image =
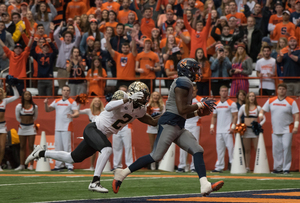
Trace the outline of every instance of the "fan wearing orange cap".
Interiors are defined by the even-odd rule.
[[[248,76],[251,75],[252,71],[252,59],[247,55],[246,51],[246,47],[244,43],[238,43],[236,54],[232,61],[232,68],[229,73],[232,77],[241,78],[246,78],[244,79],[233,79],[231,85],[230,96],[236,96],[236,95],[239,90],[244,90],[247,94],[249,90],[249,85]]]
[[[162,38],[163,40],[166,36],[166,30],[168,26],[170,26],[175,27],[176,23],[176,21],[174,19],[174,14],[173,10],[170,9],[166,11],[166,21],[163,23],[162,24],[160,27],[162,35]]]
[[[291,36],[288,40],[288,46],[282,49],[278,55],[277,58],[277,62],[282,64],[283,68],[283,77],[299,77],[300,75],[300,68],[299,70],[300,62],[300,49],[298,45],[297,44],[297,39],[295,36]],[[286,83],[287,87],[287,96],[300,96],[300,84],[299,79],[283,79],[283,82]]]
[[[152,44],[152,40],[150,38],[146,38],[145,40],[144,38],[144,51],[138,54],[136,58],[136,62],[135,69],[136,72],[140,73],[140,77],[141,81],[145,83],[149,88],[153,90],[154,84],[152,80],[152,83],[153,86],[151,86],[151,80],[155,79],[155,72],[157,72],[161,70],[161,68],[159,62],[159,58],[157,54],[155,52],[151,51]]]

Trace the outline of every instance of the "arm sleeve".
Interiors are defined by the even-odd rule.
[[[86,52],[86,43],[87,35],[85,32],[85,35],[84,33],[80,42],[80,46],[79,46],[81,54],[83,55],[81,56],[84,56]]]
[[[50,107],[56,108],[56,106],[55,99],[50,105]]]
[[[211,35],[214,39],[216,41],[220,41],[220,35],[218,34],[216,34],[216,30],[217,26],[215,26],[212,28]]]
[[[105,106],[105,110],[108,111],[108,112],[120,107],[120,105],[121,107],[124,103],[123,99],[119,99],[121,100],[115,100],[111,101]]]
[[[189,23],[187,19],[187,15],[185,14],[183,14],[184,24],[187,30],[188,30],[191,36],[192,32],[191,34],[192,28]]]
[[[6,41],[8,44],[8,46],[7,47],[11,50],[15,49],[14,48],[15,44],[10,33],[7,33]]]
[[[242,105],[238,112],[238,115],[237,124],[240,124],[241,122],[241,118],[244,113],[244,107],[246,106]]]
[[[7,101],[6,102],[7,104],[12,102],[18,99],[19,97],[19,93],[16,87],[14,86],[12,87],[14,95],[11,97],[3,99]]]
[[[31,11],[34,19],[36,20],[36,5],[35,4],[31,7]]]
[[[20,113],[22,106],[21,104],[18,104],[15,109],[16,120],[19,122],[21,122]]]
[[[241,73],[244,75],[248,75],[247,76],[251,75],[252,71],[252,59],[249,57],[248,59],[244,61],[245,67],[243,67],[243,69]]]
[[[269,112],[270,111],[269,98],[264,105],[262,109],[263,110],[266,112]]]
[[[296,101],[293,101],[292,106],[292,114],[300,113],[299,112],[299,111]]]
[[[80,42],[81,36],[81,34],[77,26],[75,26],[75,35],[76,33],[75,42],[74,43],[76,47],[78,47]]]
[[[231,106],[231,113],[235,113],[238,112],[237,106],[235,102],[233,102]]]
[[[57,17],[57,11],[53,4],[51,3],[47,4],[49,5],[51,14],[52,15],[48,14],[49,20],[50,21],[52,21],[55,17],[56,15]]]
[[[30,55],[37,61],[38,61],[38,56],[35,50],[37,43],[38,42],[34,41],[30,51]]]
[[[218,64],[219,64],[219,60],[216,58],[212,63],[210,67],[211,70],[213,71],[217,70]]]
[[[58,48],[59,50],[59,46],[60,47],[62,43],[59,37],[59,34],[61,30],[61,29],[60,25],[54,32],[53,36],[55,41]]]
[[[87,114],[88,116],[90,109],[86,108],[87,109],[79,110],[79,114]]]
[[[192,88],[192,87],[191,83],[189,79],[185,77],[179,77],[176,81],[176,85],[175,89],[177,87],[188,90],[191,88]]]
[[[39,106],[35,105],[35,110],[33,118],[34,122],[37,118],[38,116],[38,107]]]
[[[19,41],[21,37],[21,33],[19,29],[18,30],[17,26],[13,34],[12,39],[15,41],[13,42],[18,42]]]
[[[269,23],[268,26],[268,31],[270,31],[270,32],[274,30],[275,29],[275,25],[271,23]]]

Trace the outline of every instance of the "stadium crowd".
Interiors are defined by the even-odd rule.
[[[38,95],[52,95],[52,81],[45,78],[65,78],[58,81],[60,90],[67,82],[71,88],[71,97],[84,92],[96,96],[103,96],[105,92],[106,80],[100,80],[106,77],[118,78],[116,89],[122,85],[128,85],[137,78],[153,88],[156,82],[149,82],[157,77],[167,77],[172,79],[177,77],[176,64],[182,59],[187,57],[196,59],[200,63],[202,74],[197,83],[198,95],[209,95],[209,78],[211,77],[211,88],[213,95],[219,95],[219,88],[223,85],[231,88],[230,95],[234,97],[239,90],[249,91],[249,82],[247,78],[251,75],[254,66],[258,77],[262,77],[262,95],[273,95],[275,91],[275,84],[284,81],[288,87],[288,95],[300,95],[300,80],[286,78],[278,80],[269,79],[276,76],[287,77],[300,77],[299,64],[300,0],[275,1],[267,0],[176,0],[163,0],[133,1],[125,0],[116,2],[112,0],[97,0],[93,1],[81,0],[66,1],[62,0],[32,1],[11,0],[1,3],[0,8],[0,66],[1,70],[9,68],[9,74],[19,79],[26,78],[28,55],[33,57],[32,76],[44,79],[37,82]],[[17,87],[20,95],[25,85],[22,79]],[[233,79],[222,79],[222,77],[233,77]],[[172,83],[166,80],[167,87]]]

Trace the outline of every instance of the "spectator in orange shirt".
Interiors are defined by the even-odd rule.
[[[127,42],[123,42],[122,45],[121,52],[115,51],[112,47],[110,42],[111,40],[108,35],[105,36],[107,43],[106,42],[107,49],[111,56],[114,60],[116,64],[116,69],[118,81],[117,84],[117,89],[122,85],[126,85],[131,84],[134,80],[135,82],[135,67],[134,69],[135,58],[137,54],[136,47],[136,42],[138,31],[139,30],[132,29],[131,34],[132,42],[131,40],[131,45]],[[130,53],[130,49],[131,47],[131,51]]]
[[[277,3],[276,2],[275,7],[276,14],[271,15],[270,20],[269,18],[268,31],[271,33],[274,31],[275,27],[277,24],[282,22],[283,20],[282,13],[284,8],[283,7],[282,3]],[[273,35],[272,34],[270,36],[272,43],[277,43],[277,41],[275,40]]]
[[[286,9],[291,13],[295,12],[296,11],[295,7],[296,3],[296,0],[290,0],[285,2],[288,3],[286,5]]]
[[[104,10],[104,7],[102,6],[103,0],[95,0],[95,6],[97,7],[92,7],[87,11],[86,15],[95,14],[97,10],[101,10],[100,11]]]
[[[292,22],[288,21],[290,20],[290,12],[288,10],[284,10],[286,11],[283,11],[283,22],[279,23],[275,26],[275,28],[273,32],[274,40],[278,41],[280,39],[278,38],[285,37],[287,39],[291,36],[295,36],[295,26]]]
[[[178,39],[182,41],[182,44],[181,42],[183,49],[182,58],[188,58],[190,54],[190,43],[191,39],[190,35],[188,31],[185,27],[184,22],[182,18],[179,18],[177,21],[175,29],[176,29],[176,39]]]
[[[144,11],[144,15],[142,15],[142,14],[138,7],[136,3],[136,0],[134,0],[135,4],[134,3],[136,11],[136,12],[138,16],[139,21],[141,26],[140,31],[149,38],[151,38],[151,34],[152,30],[155,26],[156,22],[151,18],[152,14],[152,12],[151,8],[145,8]]]
[[[118,12],[120,8],[120,4],[116,2],[115,2],[112,0],[108,0],[108,1],[103,4],[102,3],[102,8],[109,11],[113,10],[115,13],[119,13]]]
[[[164,14],[160,14],[159,17],[157,24],[157,27],[161,27],[163,23],[167,20],[167,15],[165,12]],[[166,5],[166,11],[173,10],[172,7],[172,6],[170,3]],[[173,20],[176,20],[177,18],[177,16],[175,15],[173,15]]]
[[[211,76],[211,73],[210,64],[207,58],[205,57],[204,52],[202,48],[198,48],[196,51],[195,56],[195,60],[200,64],[200,68],[202,76],[200,82],[196,82],[197,86],[198,92],[197,90],[197,95],[204,96],[208,96],[209,94],[209,82],[208,78],[212,77]]]
[[[19,5],[21,5],[20,10],[21,17],[23,20],[23,17],[25,17],[28,11],[28,3],[24,2],[23,2]]]
[[[131,10],[129,10],[129,8],[130,0],[123,0],[123,3],[122,4],[123,10],[120,10],[118,13],[117,20],[118,18],[119,23],[126,24],[128,23],[128,17],[129,13],[133,13],[135,16],[135,20],[138,20],[138,18],[135,12]]]
[[[196,0],[188,0],[189,7],[189,11],[190,9],[193,15],[195,14],[197,10],[203,11],[204,7],[203,3],[198,1],[197,0],[197,8],[196,6]],[[203,9],[199,9],[198,7],[202,8]],[[199,3],[200,6],[198,6]]]
[[[20,10],[22,0],[17,0],[13,3],[9,3],[12,5],[8,6],[7,11],[9,13],[10,17],[12,13],[17,12]]]
[[[26,67],[28,58],[30,54],[30,48],[32,44],[34,33],[34,31],[31,31],[31,36],[28,44],[24,51],[22,46],[20,43],[16,43],[15,46],[14,51],[12,51],[7,47],[6,46],[0,38],[0,45],[3,49],[6,55],[10,62],[9,67],[9,75],[11,75],[19,79],[28,77],[26,75]],[[19,81],[19,83],[17,86],[17,88],[20,95],[23,92],[24,86],[24,81]]]
[[[237,6],[236,2],[233,1],[229,3],[230,10],[230,14],[226,15],[226,16],[229,21],[230,17],[232,17],[233,16],[237,18],[239,23],[243,26],[247,26],[247,21],[246,16],[242,13],[237,12]]]
[[[166,38],[166,30],[168,26],[172,26],[175,27],[176,21],[172,18],[174,17],[174,13],[173,10],[167,10],[166,13],[166,18],[167,18],[165,22],[163,23],[162,24],[160,28],[161,29],[162,39]]]
[[[99,30],[104,33],[105,33],[106,29],[106,27],[110,27],[114,28],[115,35],[116,33],[116,28],[118,24],[118,22],[116,22],[116,13],[112,10],[110,10],[109,13],[109,21],[105,23],[104,21],[101,22]]]
[[[180,51],[183,52],[183,47],[181,42],[179,41],[178,45],[176,42],[176,39],[174,35],[168,35],[165,47],[162,48],[162,52],[164,61],[167,61],[169,58],[171,54],[172,56],[172,50],[174,47],[178,47],[182,50]]]
[[[87,73],[87,77],[93,79],[88,79],[87,86],[87,92],[89,96],[104,96],[104,92],[106,81],[107,80],[101,80],[101,78],[106,78],[107,76],[107,74],[104,68],[102,67],[100,58],[96,56],[94,56],[92,62],[91,68]]]
[[[87,12],[87,8],[83,1],[81,0],[72,0],[72,1],[68,3],[66,10],[65,17],[66,15],[66,19],[71,18],[73,19],[75,16],[81,16],[81,15],[86,13]]]
[[[206,22],[206,24],[205,28],[202,21],[197,21],[196,24],[196,29],[193,29],[188,22],[187,19],[186,13],[187,9],[187,5],[185,2],[184,9],[184,22],[185,26],[189,32],[191,36],[191,45],[190,58],[194,58],[196,49],[199,48],[203,48],[206,57],[206,53],[207,41],[211,24],[211,7],[209,7],[209,11],[208,18]],[[211,4],[208,5],[211,6]]]
[[[157,54],[152,51],[151,52],[152,41],[149,37],[144,40],[144,51],[138,54],[136,58],[136,62],[135,69],[136,72],[140,73],[140,78],[142,83],[143,82],[152,90],[150,91],[154,90],[154,86],[155,72],[157,72],[161,70],[161,68],[159,62],[159,58]],[[152,81],[152,87],[151,84],[151,79]]]

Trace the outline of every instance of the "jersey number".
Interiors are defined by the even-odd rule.
[[[118,123],[125,124],[131,120],[132,118],[133,117],[128,114],[126,114],[123,116],[124,120],[119,119],[111,126],[118,130],[119,129],[122,127],[117,125],[120,124]]]

